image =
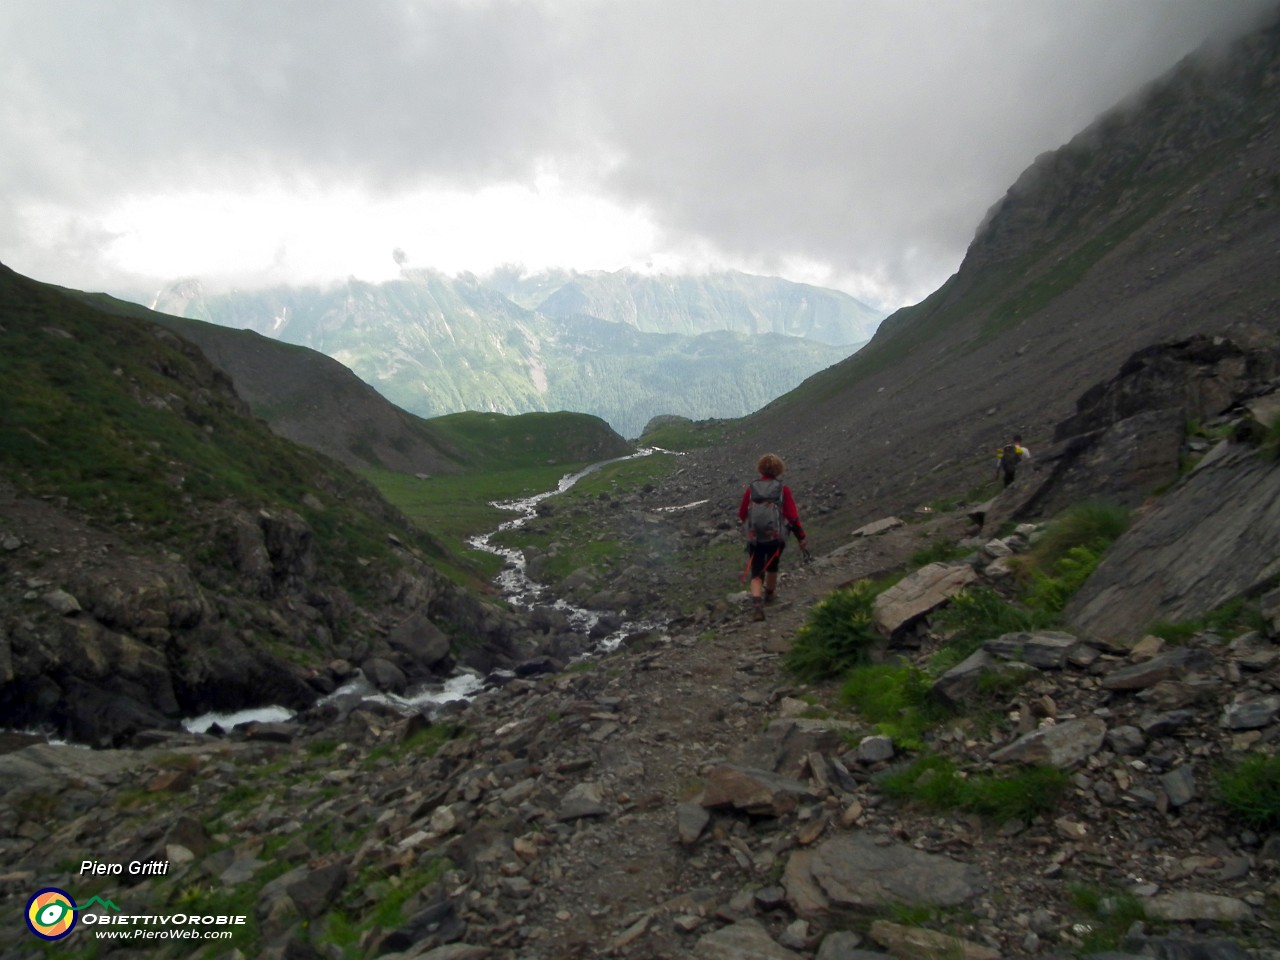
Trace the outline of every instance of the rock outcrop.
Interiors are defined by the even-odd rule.
[[[1223,443],[1179,485],[1159,499],[1112,548],[1066,611],[1067,620],[1083,633],[1113,640],[1133,641],[1157,621],[1194,621],[1236,598],[1257,596],[1280,583],[1280,460],[1247,444]]]

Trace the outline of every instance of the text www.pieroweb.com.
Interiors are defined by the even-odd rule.
[[[89,915],[84,917],[85,927],[92,927],[92,934],[96,939],[136,940],[216,940],[231,939],[235,930],[226,928],[245,924],[247,916],[208,916],[176,914],[172,915],[113,916]]]
[[[230,939],[235,935],[231,930],[169,929],[158,930],[143,928],[127,928],[125,929],[98,929],[93,931],[93,935],[99,939],[140,940],[211,940]]]

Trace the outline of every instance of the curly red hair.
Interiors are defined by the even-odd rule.
[[[768,453],[761,457],[757,464],[757,469],[762,476],[772,478],[777,478],[785,471],[785,465],[781,458],[774,454]]]

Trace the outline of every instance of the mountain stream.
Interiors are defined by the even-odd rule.
[[[588,635],[599,622],[601,613],[571,604],[562,598],[549,598],[548,588],[532,579],[528,573],[526,559],[522,551],[494,545],[491,540],[501,533],[521,527],[536,517],[538,505],[546,499],[566,492],[585,477],[611,464],[667,451],[651,447],[641,449],[632,454],[596,463],[563,477],[554,489],[514,500],[492,502],[492,506],[517,514],[492,532],[472,538],[468,543],[470,547],[504,558],[504,567],[494,580],[508,602],[519,608],[530,609],[536,606],[548,606],[563,613],[574,632]],[[363,674],[322,699],[320,703],[352,698],[367,699],[391,705],[408,714],[430,706],[467,698],[483,688],[485,678],[472,672],[462,672],[441,683],[428,684],[403,696],[377,691]],[[184,728],[192,732],[206,732],[216,724],[224,729],[230,729],[238,723],[287,721],[293,715],[285,707],[273,706],[251,709],[230,714],[207,714],[183,721]],[[664,623],[651,621],[628,621],[597,643],[587,657],[612,650],[628,635],[647,630],[663,629]]]

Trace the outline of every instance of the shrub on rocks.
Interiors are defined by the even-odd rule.
[[[1218,795],[1235,817],[1255,829],[1274,830],[1280,828],[1280,757],[1253,753],[1219,774],[1217,779]]]
[[[783,661],[787,669],[802,680],[814,682],[841,676],[857,665],[866,663],[873,648],[883,640],[874,623],[873,610],[875,599],[884,586],[868,581],[859,581],[849,587],[833,592],[813,607],[806,622],[797,633],[793,645]]]

